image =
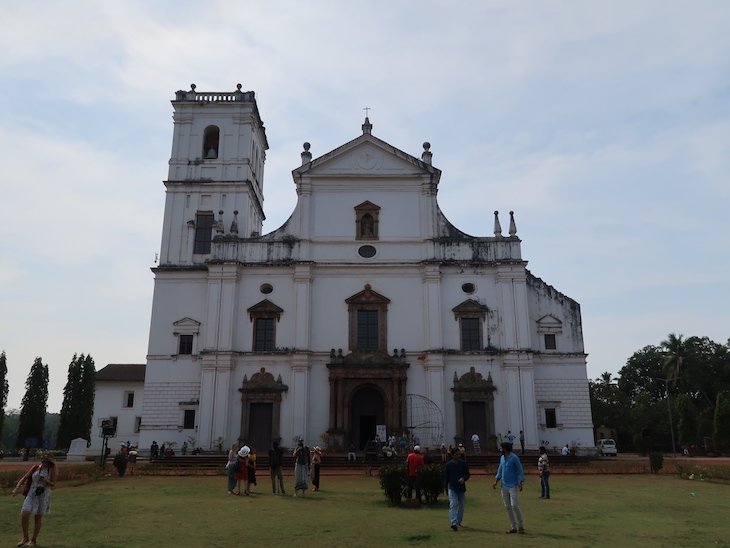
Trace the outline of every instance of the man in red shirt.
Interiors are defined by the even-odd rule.
[[[419,503],[421,502],[421,494],[420,483],[418,479],[418,470],[424,466],[424,459],[420,452],[420,446],[416,445],[411,453],[409,453],[406,460],[408,481],[408,500],[411,501],[414,487],[416,491],[416,496]]]

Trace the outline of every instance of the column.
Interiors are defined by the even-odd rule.
[[[300,264],[295,266],[294,272],[295,292],[296,305],[295,316],[296,314],[294,345],[297,350],[301,351],[310,349],[310,313],[312,270],[311,264]]]
[[[291,392],[293,403],[293,420],[292,424],[294,436],[302,436],[308,442],[313,441],[308,439],[308,402],[309,396],[308,383],[309,363],[306,355],[294,355],[291,367],[293,376],[293,386]]]
[[[539,439],[537,421],[536,400],[534,384],[534,369],[532,364],[526,365],[520,367],[520,376],[522,400],[522,429],[525,435],[525,442],[526,448],[535,449],[539,446]]]
[[[200,398],[198,410],[199,415],[198,424],[198,443],[203,447],[212,448],[216,439],[222,436],[229,444],[229,414],[231,410],[230,400],[231,386],[232,354],[212,355],[204,359],[201,372],[201,381]]]
[[[423,312],[424,323],[425,343],[424,347],[430,350],[443,348],[442,325],[441,294],[441,286],[440,288],[441,274],[440,269],[438,265],[426,265],[422,273],[422,278],[424,285]]]

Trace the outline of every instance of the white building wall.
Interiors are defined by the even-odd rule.
[[[139,433],[135,431],[136,418],[143,416],[144,382],[98,381],[96,385],[94,412],[92,422],[90,446],[87,452],[88,455],[101,455],[102,442],[101,431],[101,420],[117,416],[117,433],[115,437],[110,439],[109,444],[113,454],[119,446],[127,441],[134,445],[139,445]],[[134,406],[126,407],[126,395],[129,391],[134,393]]]
[[[160,265],[156,272],[144,412],[147,437],[164,435],[177,442],[182,402],[199,401],[197,432],[203,446],[221,436],[227,445],[241,433],[241,383],[264,367],[289,387],[282,397],[280,432],[285,444],[302,434],[313,445],[329,426],[329,388],[327,364],[331,347],[349,352],[348,306],[345,300],[369,286],[388,300],[387,348],[404,348],[408,354],[408,393],[426,395],[443,410],[446,443],[455,437],[453,381],[473,368],[495,384],[494,425],[498,434],[524,429],[529,447],[536,447],[541,439],[539,402],[560,402],[561,435],[592,442],[579,306],[525,270],[518,238],[473,238],[457,231],[442,218],[435,198],[440,172],[367,135],[293,171],[298,194],[297,207],[284,227],[260,238],[241,240],[231,237],[214,245],[210,256],[192,256],[193,229],[188,223],[199,210],[222,211],[226,235],[238,208],[239,237],[246,238],[259,226],[265,138],[252,113],[256,105],[216,105],[212,104],[177,103],[169,180],[187,182],[168,184]],[[469,298],[488,308],[483,323],[483,344],[490,352],[461,353],[460,330],[452,309]],[[247,309],[265,299],[284,309],[276,326],[276,353],[252,353],[253,324]],[[379,206],[378,240],[355,241],[355,206],[367,200]],[[173,323],[187,317],[201,323],[192,356],[178,356]],[[201,153],[203,130],[211,123],[221,128],[219,158],[214,161],[193,162]],[[556,352],[545,352],[539,321],[547,315],[561,323]],[[356,252],[364,244],[376,247],[375,257],[365,259]],[[274,286],[267,295],[259,290],[264,282]],[[205,270],[186,269],[195,263],[208,266]],[[464,283],[474,284],[474,292],[464,293]]]

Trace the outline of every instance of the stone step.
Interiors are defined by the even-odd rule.
[[[204,454],[200,455],[178,455],[149,462],[153,466],[163,468],[224,468],[227,460],[227,454]],[[362,469],[365,465],[364,454],[358,453],[355,462],[348,461],[347,454],[333,454],[323,454],[321,468],[354,469]],[[470,467],[481,468],[485,467],[496,468],[500,457],[496,454],[489,454],[473,455],[467,454],[466,459]],[[550,463],[553,467],[566,465],[573,466],[583,464],[587,465],[594,459],[590,457],[578,456],[551,456]],[[379,458],[372,465],[378,467],[388,464],[405,463],[405,456],[398,456],[393,459]],[[536,466],[537,454],[520,456],[524,467]],[[256,465],[258,469],[269,469],[268,455],[257,455]],[[283,468],[293,468],[294,462],[292,455],[284,455],[283,462]],[[433,458],[434,463],[442,462],[439,455]]]

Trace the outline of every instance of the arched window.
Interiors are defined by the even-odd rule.
[[[203,158],[208,159],[217,159],[219,150],[219,135],[220,131],[217,126],[209,126],[204,130],[203,149]]]

